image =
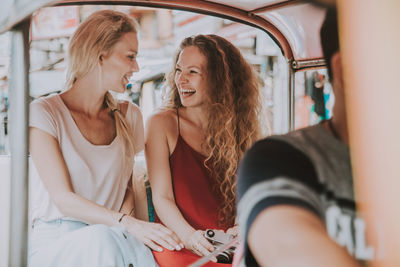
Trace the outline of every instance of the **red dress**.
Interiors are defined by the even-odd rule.
[[[210,172],[204,165],[205,156],[196,151],[185,142],[179,133],[177,143],[175,149],[170,157],[170,163],[172,182],[176,204],[183,216],[190,225],[197,230],[214,229],[220,229],[225,230],[229,227],[222,227],[217,225],[218,217],[218,213],[222,199],[220,193],[216,191],[215,182]],[[189,250],[183,249],[180,251],[170,251],[164,248],[163,252],[159,252],[153,251],[153,254],[160,267],[179,267],[187,266],[201,258]],[[230,267],[230,264],[220,264],[211,262],[202,266],[213,267]],[[179,114],[178,116],[178,131],[179,129]]]

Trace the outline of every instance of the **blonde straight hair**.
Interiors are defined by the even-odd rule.
[[[112,48],[121,38],[125,33],[137,33],[137,25],[135,21],[127,15],[123,13],[111,10],[103,10],[94,13],[87,18],[78,28],[70,40],[68,54],[68,62],[65,89],[70,89],[78,79],[84,76],[98,67],[100,56],[111,52]],[[125,118],[121,112],[117,102],[113,97],[110,92],[107,92],[104,100],[104,105],[110,109],[115,120],[116,126],[117,136],[122,139],[124,146],[124,152],[128,159],[133,158],[134,152],[133,136],[132,132],[127,125]]]

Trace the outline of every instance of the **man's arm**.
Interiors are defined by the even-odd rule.
[[[278,205],[263,210],[255,219],[249,230],[247,239],[249,248],[257,262],[260,266],[268,266],[281,267],[285,266],[310,267],[330,266],[335,267],[359,266],[359,264],[348,254],[346,250],[338,245],[330,239],[320,218],[306,209],[288,205]]]
[[[256,143],[246,154],[239,168],[238,193],[239,204],[238,213],[241,232],[245,247],[245,261],[248,266],[253,266],[257,263],[262,266],[358,266],[357,262],[342,248],[330,239],[325,229],[324,220],[324,210],[320,195],[325,189],[319,181],[314,165],[306,154],[284,141],[271,138],[267,138]]]

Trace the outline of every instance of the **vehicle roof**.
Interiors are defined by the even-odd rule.
[[[3,0],[2,7],[0,11],[0,33],[10,30],[19,23],[30,16],[41,7],[63,5],[103,4],[116,5],[127,5],[177,9],[195,12],[222,17],[254,26],[264,30],[274,39],[281,49],[283,54],[288,61],[293,61],[292,65],[294,69],[299,69],[324,65],[320,46],[319,31],[325,12],[323,8],[317,7],[303,0],[225,0],[112,0]]]

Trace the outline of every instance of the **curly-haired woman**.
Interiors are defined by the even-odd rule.
[[[149,119],[146,131],[146,157],[156,213],[160,221],[177,234],[184,244],[185,249],[177,251],[152,252],[160,266],[186,266],[194,261],[200,256],[209,255],[215,248],[203,237],[203,231],[208,228],[220,229],[236,235],[235,216],[235,202],[236,172],[238,164],[244,153],[260,136],[259,114],[260,110],[259,100],[258,81],[253,72],[251,67],[242,56],[239,50],[224,38],[214,35],[197,35],[183,40],[176,55],[173,68],[168,77],[169,91],[165,107]],[[211,267],[218,263],[209,263]]]

